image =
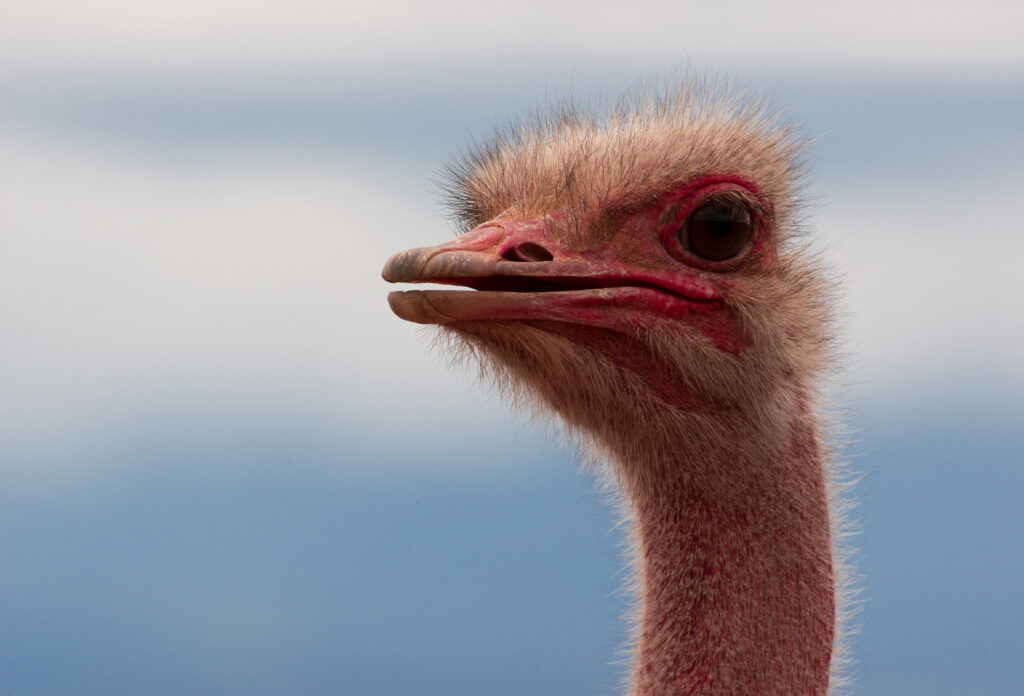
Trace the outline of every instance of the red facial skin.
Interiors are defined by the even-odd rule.
[[[730,287],[729,273],[745,266],[769,264],[767,211],[756,185],[732,174],[697,178],[669,192],[652,204],[608,206],[619,210],[616,216],[587,221],[595,230],[608,229],[606,242],[573,249],[562,243],[566,214],[560,211],[538,218],[520,220],[498,217],[442,245],[400,252],[387,261],[382,277],[392,282],[439,283],[475,288],[477,292],[434,290],[393,292],[389,296],[390,307],[402,318],[419,323],[440,324],[479,320],[521,320],[586,344],[599,334],[614,332],[602,340],[616,362],[635,371],[650,363],[650,356],[635,338],[637,330],[667,323],[699,331],[720,350],[736,355],[745,344],[741,330],[722,293]],[[756,228],[747,248],[731,260],[714,262],[702,259],[687,251],[677,236],[684,221],[697,207],[727,190],[739,193],[749,200]],[[644,377],[663,396],[679,394],[678,387],[648,373]]]

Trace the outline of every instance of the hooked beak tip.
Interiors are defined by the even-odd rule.
[[[385,281],[394,283],[401,282],[411,282],[419,279],[424,261],[423,249],[410,249],[396,254],[389,258],[382,271],[382,277]]]
[[[496,274],[496,265],[501,260],[490,253],[441,246],[417,248],[401,252],[391,257],[385,265],[381,276],[388,282],[421,282],[442,281],[450,279],[487,277]]]

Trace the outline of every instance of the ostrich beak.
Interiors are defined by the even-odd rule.
[[[637,314],[677,317],[697,312],[705,313],[721,305],[718,291],[686,272],[670,273],[626,263],[619,259],[603,259],[597,251],[575,251],[557,243],[548,232],[549,218],[520,221],[495,220],[441,245],[406,250],[389,258],[381,275],[389,282],[433,283],[461,286],[470,290],[419,290],[391,292],[388,297],[391,308],[402,319],[423,324],[444,324],[474,320],[517,320],[544,319],[617,328],[637,325]]]

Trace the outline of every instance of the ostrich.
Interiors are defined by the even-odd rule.
[[[764,107],[706,83],[686,82],[626,98],[593,115],[568,105],[506,129],[449,165],[446,190],[463,233],[447,243],[397,253],[383,267],[385,281],[463,286],[389,293],[389,305],[402,320],[440,326],[456,350],[477,360],[503,391],[554,416],[590,461],[600,463],[619,496],[630,525],[637,598],[629,692],[635,696],[702,695],[822,695],[837,687],[844,554],[839,550],[839,493],[820,395],[821,383],[831,369],[831,282],[801,237],[798,215],[801,142]]]

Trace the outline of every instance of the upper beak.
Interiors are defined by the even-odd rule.
[[[498,221],[487,223],[444,244],[407,250],[390,257],[381,274],[389,282],[436,283],[463,286],[477,291],[441,290],[391,292],[388,299],[393,312],[405,320],[426,324],[446,324],[458,321],[489,319],[545,319],[606,326],[636,323],[636,309],[677,316],[714,308],[719,293],[690,274],[672,274],[605,259],[593,251],[578,252],[558,244],[547,232],[547,219],[520,221]]]
[[[463,235],[450,242],[432,247],[420,247],[397,253],[388,259],[381,275],[387,282],[438,282],[444,279],[455,278],[485,277],[493,275],[499,258],[495,252],[503,236],[501,228],[477,229]]]

